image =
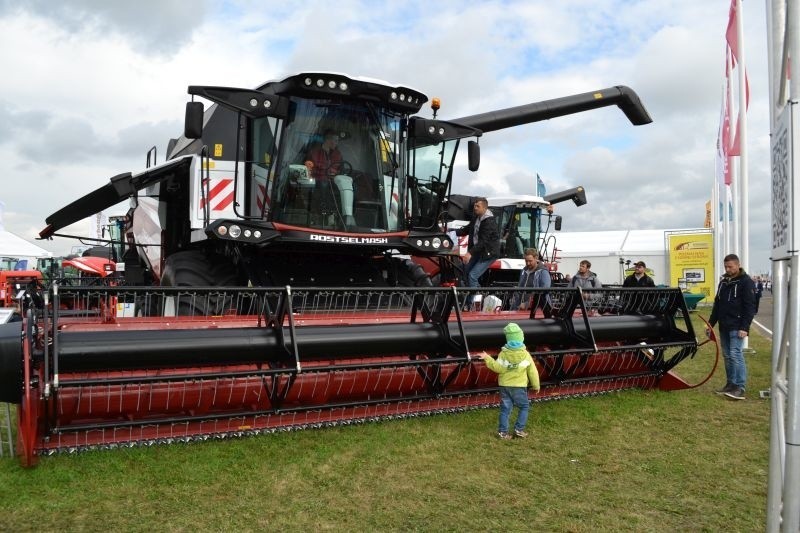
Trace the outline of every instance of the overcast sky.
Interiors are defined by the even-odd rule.
[[[457,171],[453,191],[485,196],[535,192],[535,177],[538,172],[551,192],[583,184],[590,203],[580,208],[562,203],[563,231],[702,227],[715,172],[715,149],[724,76],[725,31],[730,0],[533,0],[494,2],[374,2],[362,1],[318,2],[141,0],[135,3],[80,0],[65,2],[0,0],[0,157],[4,161],[0,201],[5,202],[4,228],[32,241],[48,215],[122,172],[143,170],[146,150],[155,145],[161,159],[168,139],[180,134],[188,84],[250,87],[304,70],[335,71],[389,80],[441,98],[440,118],[447,119],[619,85],[628,85],[638,93],[655,122],[634,128],[616,107],[487,134],[481,139],[482,160],[480,172]],[[763,0],[744,1],[745,47],[751,90],[748,137],[750,189],[750,271],[768,271],[771,234],[766,36]],[[67,253],[74,242],[61,239],[37,244],[57,253]],[[88,221],[69,230],[88,232]]]

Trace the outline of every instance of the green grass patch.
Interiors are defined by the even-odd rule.
[[[764,528],[768,463],[769,401],[758,399],[758,391],[769,387],[771,342],[755,333],[749,343],[756,353],[747,355],[749,375],[748,400],[731,402],[711,392],[725,382],[722,362],[712,380],[698,388],[679,392],[629,391],[596,397],[534,404],[528,426],[532,436],[525,440],[499,441],[494,437],[498,409],[337,428],[286,433],[229,441],[91,452],[42,458],[38,467],[24,470],[16,459],[0,459],[0,529],[15,531],[66,530],[187,531],[206,530],[461,531],[465,530],[596,531],[756,531]],[[713,364],[713,351],[708,344],[695,358],[680,365],[677,372],[692,382],[701,381]],[[702,334],[702,324],[695,319],[696,332]]]

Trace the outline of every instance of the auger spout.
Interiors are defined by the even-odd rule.
[[[635,91],[625,86],[616,86],[609,88],[498,110],[455,119],[454,122],[478,129],[485,133],[526,124],[577,113],[617,104],[634,126],[649,124],[652,120]]]

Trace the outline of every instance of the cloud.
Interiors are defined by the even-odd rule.
[[[0,14],[25,12],[36,17],[53,21],[64,31],[79,38],[96,38],[111,32],[130,42],[133,48],[148,54],[171,55],[191,40],[193,32],[203,21],[207,13],[206,1],[185,2],[178,0],[141,0],[137,2],[109,2],[102,0],[73,0],[69,2],[51,2],[47,0],[29,0],[21,3],[4,2],[0,7]]]

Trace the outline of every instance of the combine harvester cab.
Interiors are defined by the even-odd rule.
[[[486,132],[609,105],[618,105],[636,125],[651,121],[631,89],[616,87],[450,121],[415,117],[427,97],[407,87],[340,75],[309,73],[266,84],[257,90],[190,86],[189,93],[215,102],[207,111],[197,102],[188,103],[185,136],[170,143],[169,161],[136,174],[127,173],[48,217],[42,238],[57,236],[60,229],[126,199],[133,206],[121,223],[122,261],[110,286],[53,286],[44,295],[44,305],[25,308],[23,323],[0,326],[0,400],[18,404],[20,449],[24,464],[33,464],[39,455],[65,451],[216,438],[452,411],[496,405],[496,376],[470,354],[482,349],[495,354],[504,342],[502,327],[511,320],[520,324],[541,374],[543,387],[533,400],[609,392],[633,387],[673,389],[689,386],[671,373],[676,364],[695,355],[698,345],[679,289],[607,290],[552,289],[546,293],[516,288],[472,290],[432,286],[432,275],[445,282],[454,248],[442,221],[459,142]],[[315,175],[321,160],[307,155],[334,133],[342,154],[332,172]],[[513,298],[546,298],[554,311],[550,318],[503,308]],[[461,311],[471,292],[500,303],[495,308]],[[479,154],[476,142],[469,142],[469,169],[477,170]],[[428,271],[410,258],[429,258],[437,272]],[[63,299],[93,302],[64,311]],[[112,313],[121,307],[135,309],[133,313]]]

